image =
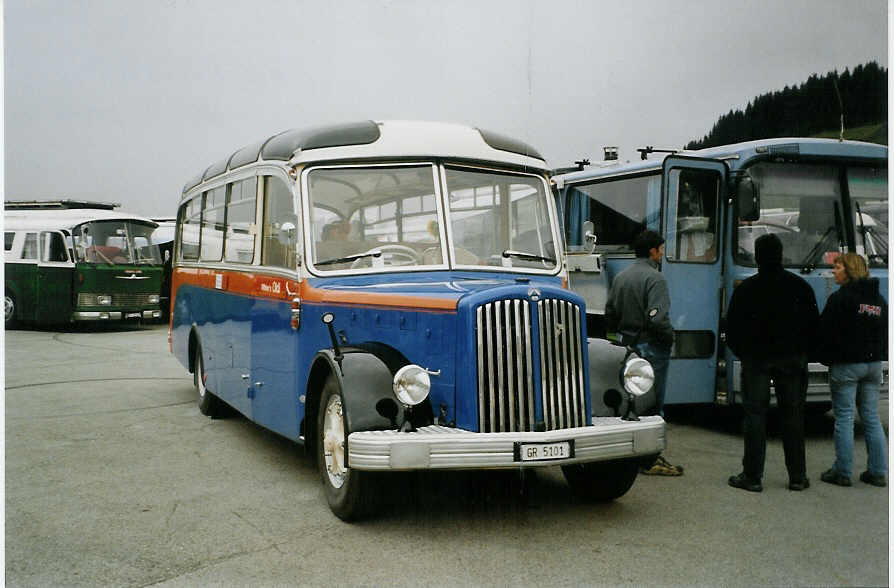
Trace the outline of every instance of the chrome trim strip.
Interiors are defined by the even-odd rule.
[[[533,430],[535,423],[535,392],[533,374],[533,361],[530,304],[526,301],[522,301],[525,346],[525,360],[527,387],[527,398],[529,418],[528,423],[529,430]]]
[[[544,467],[652,455],[660,452],[666,448],[666,424],[660,416],[640,417],[640,421],[624,421],[616,417],[598,417],[593,419],[594,425],[543,432],[478,433],[436,425],[424,427],[414,432],[400,432],[394,430],[353,432],[348,437],[348,467],[363,470],[463,469],[526,468]],[[574,440],[575,456],[569,459],[534,462],[514,461],[514,446],[515,442],[544,443]]]
[[[476,311],[477,339],[478,393],[479,430],[485,430],[484,381],[482,370],[484,359],[484,338],[483,309],[482,307],[478,307]]]

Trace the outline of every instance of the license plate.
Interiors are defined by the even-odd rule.
[[[560,441],[562,442],[544,443],[527,443],[517,442],[515,445],[515,460],[524,462],[535,461],[543,461],[565,459],[574,457],[573,441]]]
[[[125,317],[128,319],[134,318],[138,319],[142,317],[140,312],[132,312],[130,313],[126,313]]]

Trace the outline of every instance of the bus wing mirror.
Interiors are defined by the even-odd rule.
[[[758,188],[754,183],[750,176],[747,175],[738,179],[736,190],[736,195],[739,218],[745,221],[757,221],[760,216],[760,197]]]
[[[592,221],[585,221],[582,228],[584,240],[591,253],[595,251],[595,247],[597,242],[597,237],[594,232],[594,225]]]
[[[279,230],[277,234],[277,238],[280,243],[287,246],[290,245],[295,244],[297,240],[297,216],[290,214],[283,218],[279,226]]]

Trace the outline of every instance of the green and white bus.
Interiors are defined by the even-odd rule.
[[[116,210],[116,204],[68,200],[50,201],[8,201],[4,203],[4,250],[5,268],[4,291],[5,326],[8,330],[16,323],[57,324],[85,321],[119,321],[157,319],[161,316],[159,298],[162,264],[158,246],[152,243],[151,236],[157,224],[149,219]]]

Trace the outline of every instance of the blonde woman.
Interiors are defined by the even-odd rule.
[[[854,434],[854,411],[856,406],[864,425],[864,433],[868,456],[867,470],[860,475],[860,480],[870,485],[882,487],[886,486],[887,462],[886,438],[878,413],[879,391],[881,380],[881,361],[887,356],[887,304],[879,292],[878,279],[869,278],[865,260],[857,253],[844,253],[834,258],[833,275],[840,288],[830,296],[820,318],[823,347],[823,363],[830,365],[830,380],[835,420],[834,435],[836,458],[834,466],[821,475],[822,481],[841,486],[851,486]]]

